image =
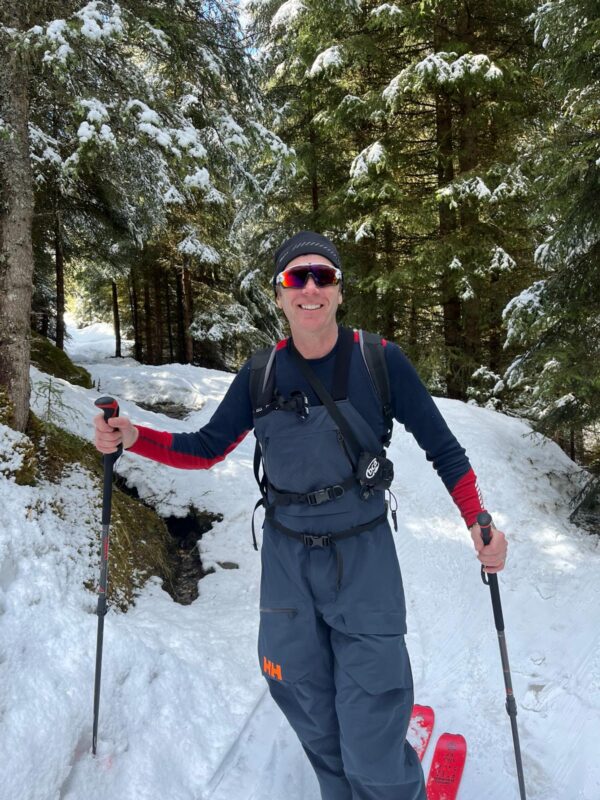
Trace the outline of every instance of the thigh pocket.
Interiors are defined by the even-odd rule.
[[[353,611],[343,613],[344,630],[332,629],[332,643],[339,666],[366,692],[374,695],[396,689],[413,689],[413,682],[411,668],[404,637],[405,623],[404,614],[399,612],[371,612]]]
[[[299,609],[282,605],[265,605],[260,607],[260,622],[258,642],[258,650],[259,664],[264,676],[268,679],[284,683],[293,683],[306,676],[310,668],[308,643],[304,641],[308,632],[306,623]]]

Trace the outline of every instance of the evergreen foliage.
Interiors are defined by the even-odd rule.
[[[401,343],[433,387],[464,399],[471,374],[482,366],[498,373],[510,359],[501,349],[501,311],[511,297],[531,280],[534,235],[528,222],[531,179],[516,159],[540,101],[530,74],[534,50],[531,27],[526,20],[535,7],[526,0],[494,4],[493,23],[487,8],[452,3],[302,2],[251,2],[254,35],[261,48],[266,94],[278,110],[274,129],[297,154],[297,172],[290,192],[274,199],[262,244],[266,250],[285,233],[307,226],[333,235],[340,243],[347,280],[346,314],[348,322],[376,330]]]
[[[508,383],[519,390],[522,407],[543,432],[558,436],[580,431],[598,423],[600,416],[600,224],[597,210],[600,204],[600,25],[595,4],[579,0],[571,3],[548,1],[536,13],[536,36],[543,46],[543,53],[536,66],[536,74],[545,81],[553,99],[552,118],[548,126],[540,130],[534,142],[536,179],[537,219],[544,236],[536,252],[536,261],[542,274],[539,279],[509,304],[504,313],[508,323],[508,343],[518,345],[522,352],[512,363],[507,373]]]
[[[174,304],[185,304],[185,318],[178,335],[187,338],[194,313],[216,318],[220,311],[211,304],[209,286],[226,295],[236,293],[239,256],[229,239],[239,193],[260,191],[260,183],[248,168],[249,160],[282,145],[257,119],[263,110],[252,61],[245,49],[237,14],[227,3],[183,0],[167,10],[163,3],[135,0],[128,2],[53,3],[32,10],[32,25],[24,37],[33,58],[35,79],[31,83],[31,135],[36,191],[35,232],[38,288],[35,299],[36,327],[53,334],[62,348],[65,270],[77,270],[79,284],[88,284],[87,294],[94,299],[99,285],[119,284],[114,298],[125,306],[125,316],[144,360],[161,362],[165,357],[163,303],[169,293]],[[257,327],[242,351],[263,340],[262,319],[253,318]],[[49,264],[55,266],[56,294],[49,303]],[[232,364],[218,351],[209,366]],[[180,345],[179,356],[187,361],[195,357],[192,345],[187,353]],[[175,292],[176,283],[186,284],[187,295]]]

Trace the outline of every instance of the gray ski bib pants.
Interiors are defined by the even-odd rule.
[[[385,515],[384,495],[380,490],[362,500],[357,485],[336,499],[316,505],[305,503],[269,506],[263,528],[258,657],[271,694],[293,727],[316,773],[323,800],[425,800],[424,778],[418,756],[405,739],[413,703],[413,681],[405,643],[406,615],[403,585],[391,531]],[[324,406],[312,406],[306,420],[287,410],[277,410],[255,419],[255,435],[261,444],[265,473],[277,491],[303,494],[345,482],[353,472],[337,427]],[[378,453],[382,447],[371,427],[346,399],[335,402],[366,451]],[[335,542],[336,534],[378,520],[361,533]],[[276,525],[313,537],[304,542],[283,533]],[[330,533],[331,545],[319,538]]]

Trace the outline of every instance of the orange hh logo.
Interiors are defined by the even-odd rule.
[[[281,681],[282,680],[281,667],[279,664],[275,664],[271,661],[264,657],[263,658],[263,672],[270,676],[272,678],[276,678]]]

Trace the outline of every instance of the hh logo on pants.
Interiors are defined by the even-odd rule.
[[[275,664],[271,661],[264,657],[263,658],[263,672],[268,675],[272,678],[276,678],[281,681],[282,680],[281,667],[279,664]]]

